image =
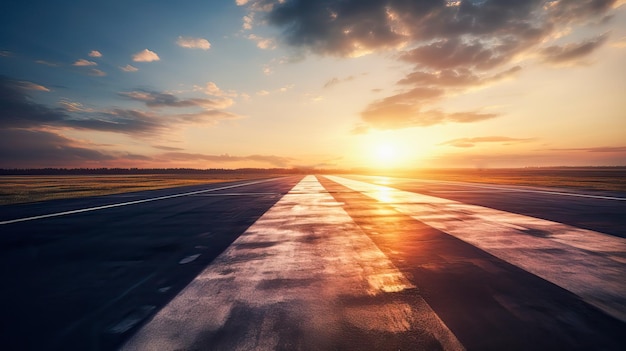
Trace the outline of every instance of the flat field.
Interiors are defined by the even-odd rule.
[[[59,199],[101,195],[157,189],[179,186],[283,176],[286,174],[252,173],[242,173],[240,174],[152,174],[130,175],[4,175],[0,176],[0,205]],[[364,172],[365,174],[433,180],[454,181],[546,187],[568,188],[581,190],[626,192],[626,167],[614,168],[562,168],[496,169],[433,169],[397,172]]]
[[[0,176],[0,205],[70,198],[93,196],[149,190],[181,186],[273,177],[273,174],[164,174],[144,175],[69,175],[6,175]]]
[[[626,192],[626,167],[611,167],[601,168],[590,167],[586,168],[532,168],[510,169],[430,169],[414,171],[399,172],[388,175],[400,177],[447,181],[455,181],[494,184],[568,188],[582,190],[611,191]]]

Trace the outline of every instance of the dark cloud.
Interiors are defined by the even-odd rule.
[[[196,112],[180,114],[161,114],[129,109],[97,110],[82,108],[80,104],[64,102],[61,108],[53,108],[35,102],[28,94],[28,90],[42,90],[40,86],[33,83],[19,81],[0,76],[0,128],[39,128],[47,126],[57,128],[61,127],[77,129],[110,132],[141,136],[146,136],[164,133],[179,125],[197,123],[216,124],[219,120],[240,118],[237,115],[216,109],[202,109]],[[187,100],[181,100],[173,96],[160,96],[153,102],[158,105],[177,104],[190,104],[190,106],[199,106]]]
[[[168,129],[168,125],[159,117],[142,111],[118,109],[101,112],[84,113],[76,117],[68,117],[61,122],[53,125],[68,127],[81,130],[88,130],[110,132],[133,135],[152,135],[164,132]]]
[[[608,19],[617,0],[561,0],[557,1],[535,0],[464,0],[458,1],[436,0],[252,0],[246,2],[249,10],[256,13],[257,19],[265,15],[266,22],[280,28],[284,42],[298,49],[322,55],[353,56],[375,51],[392,49],[400,50],[397,59],[412,64],[415,69],[398,83],[403,86],[412,85],[408,90],[369,104],[361,114],[366,123],[383,119],[383,112],[389,113],[390,122],[375,125],[396,126],[431,125],[433,121],[450,121],[450,118],[438,118],[435,113],[419,113],[425,100],[430,101],[474,87],[481,86],[515,75],[521,70],[520,66],[509,67],[515,62],[540,55],[546,63],[569,63],[587,56],[606,41],[605,35],[586,42],[562,46],[550,45],[564,28],[591,23],[602,23]],[[416,96],[414,100],[409,97],[416,89],[439,88],[444,90],[435,97]],[[339,78],[332,78],[324,87],[330,87],[340,82]],[[399,116],[405,116],[407,120],[402,122]]]
[[[120,96],[145,103],[146,106],[151,107],[192,107],[215,108],[223,108],[232,104],[232,100],[227,98],[219,99],[207,99],[201,98],[181,99],[172,94],[150,91],[132,91],[130,92],[123,92],[119,93]]]
[[[512,144],[528,142],[535,139],[529,138],[515,138],[500,136],[489,136],[487,137],[461,138],[449,140],[440,144],[441,145],[448,145],[463,148],[472,147],[478,144],[487,143],[499,143],[503,145],[508,145]]]
[[[305,48],[317,53],[347,56],[366,50],[377,50],[396,47],[409,43],[466,37],[500,41],[507,37],[518,43],[538,40],[546,36],[557,26],[603,18],[617,1],[613,0],[566,0],[550,2],[543,0],[512,1],[508,0],[465,1],[427,0],[320,0],[316,1],[302,0],[253,0],[248,2],[249,9],[256,12],[265,12],[268,23],[282,28],[285,41],[292,46]]]
[[[13,80],[0,75],[0,128],[25,127],[57,123],[69,117],[62,108],[50,108],[32,101],[30,97],[24,89],[24,82]]]
[[[14,129],[0,130],[0,167],[7,168],[52,167],[83,167],[87,164],[123,160],[144,160],[149,159],[144,156],[125,153],[109,153],[93,149],[90,145],[83,145],[73,140],[49,131]]]
[[[452,38],[434,42],[430,44],[424,45],[404,53],[400,57],[401,60],[413,63],[422,68],[427,68],[436,70],[460,68],[465,69],[469,69],[486,70],[497,67],[509,62],[514,53],[520,51],[520,48],[528,45],[527,42],[517,41],[512,39],[508,39],[501,43],[495,44],[492,43],[488,44],[484,43],[479,40],[465,41],[458,38]]]
[[[604,34],[595,38],[579,43],[574,43],[563,45],[554,45],[543,49],[540,53],[544,60],[545,61],[551,63],[557,63],[557,64],[574,62],[588,55],[605,43],[608,38],[608,34]]]
[[[382,1],[362,0],[334,1],[323,0],[317,1],[296,0],[296,1],[259,1],[253,3],[271,3],[272,8],[267,17],[270,23],[285,28],[283,33],[286,41],[293,46],[307,47],[316,52],[326,54],[349,55],[362,50],[397,46],[407,39],[387,23],[388,14]]]

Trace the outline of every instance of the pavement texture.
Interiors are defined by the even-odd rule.
[[[0,348],[14,350],[406,350],[621,350],[626,343],[626,243],[623,219],[615,214],[626,213],[625,194],[603,193],[577,193],[561,190],[371,177],[300,176],[189,187],[138,193],[0,207],[0,251],[2,287]]]

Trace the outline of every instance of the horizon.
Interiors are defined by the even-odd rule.
[[[626,164],[626,99],[626,9],[626,0],[607,0],[502,2],[498,0],[361,2],[357,1],[245,0],[163,2],[159,1],[37,2],[8,4],[0,17],[0,169],[246,169],[358,169],[382,172],[425,169],[624,168]]]

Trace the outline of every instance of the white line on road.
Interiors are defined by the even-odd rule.
[[[436,197],[415,193],[334,176],[326,176],[331,180],[363,194],[388,204],[400,212],[408,215],[430,226],[452,235],[497,257],[564,288],[576,294],[591,304],[621,320],[626,322],[626,239],[550,221]]]
[[[513,192],[536,193],[553,195],[568,196],[586,198],[621,201],[626,201],[625,197],[608,196],[602,195],[583,194],[571,192],[564,192],[545,190],[533,189],[527,188],[498,186],[484,185],[473,183],[450,181],[446,181],[413,179],[413,181],[432,183],[437,183],[454,185],[458,186],[479,188],[486,189],[509,191]]]
[[[0,225],[3,225],[15,223],[41,219],[62,216],[111,208],[112,208],[137,204],[161,200],[206,193],[215,191],[240,187],[250,185],[276,180],[281,178],[274,178],[257,181],[255,181],[209,189],[202,190],[184,193],[175,194],[139,200],[125,202],[93,207],[60,212],[15,219],[10,220],[0,221]]]
[[[462,350],[463,346],[421,297],[415,288],[322,186],[314,176],[307,176],[260,218],[208,267],[123,346],[122,350],[177,350],[208,349],[216,350],[343,349],[376,348],[371,342],[385,342],[384,348],[392,348],[392,343],[404,338],[415,349],[433,349],[432,339],[438,340],[444,350]]]

